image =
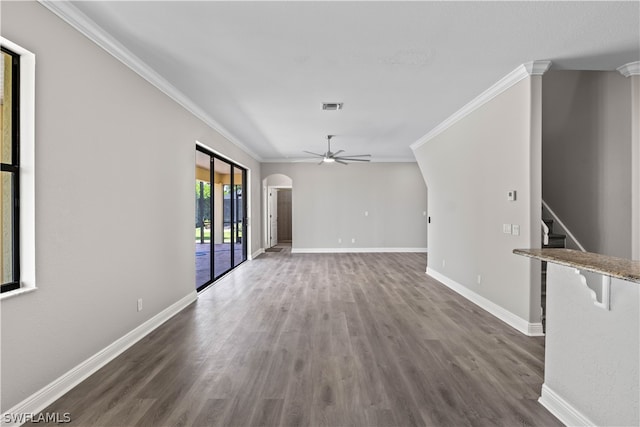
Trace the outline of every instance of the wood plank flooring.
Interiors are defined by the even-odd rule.
[[[523,426],[553,426],[562,424],[537,402],[543,378],[544,338],[525,337],[426,275],[426,254],[292,254],[288,248],[280,253],[267,253],[244,265],[201,294],[193,304],[44,410],[43,412],[71,412],[72,426]]]

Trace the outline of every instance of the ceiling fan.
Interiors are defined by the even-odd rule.
[[[320,165],[324,163],[332,163],[334,162],[346,165],[350,162],[368,162],[371,160],[365,157],[371,157],[371,154],[351,155],[344,155],[340,156],[339,154],[344,152],[344,150],[340,150],[336,152],[332,152],[330,146],[331,140],[335,135],[327,135],[327,152],[322,154],[306,151],[303,152],[322,158],[319,164]]]

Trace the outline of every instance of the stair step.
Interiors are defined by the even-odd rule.
[[[554,223],[554,220],[552,219],[546,219],[542,218],[543,222],[551,229]]]
[[[565,245],[563,240],[551,240],[550,239],[549,244],[543,245],[543,248],[565,248]]]
[[[545,245],[542,246],[545,248],[564,248],[567,246],[565,245],[566,239],[566,235],[552,233],[548,235],[549,239],[549,243]]]

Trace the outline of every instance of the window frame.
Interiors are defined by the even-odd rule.
[[[0,292],[3,293],[20,288],[20,245],[19,210],[20,202],[20,164],[19,160],[20,138],[20,96],[19,92],[20,84],[20,55],[0,45],[0,50],[11,58],[11,156],[10,163],[3,163],[0,159],[0,168],[1,172],[10,174],[11,179],[11,228],[10,232],[12,261],[11,274],[11,280],[5,283],[0,283]]]
[[[18,102],[13,111],[16,127],[13,131],[17,132],[18,138],[13,140],[12,164],[2,167],[2,172],[13,172],[14,182],[14,197],[19,203],[14,203],[13,232],[17,238],[14,242],[14,280],[7,285],[0,288],[0,300],[30,292],[36,290],[35,251],[35,55],[31,52],[5,38],[0,36],[0,46],[3,50],[19,57],[18,74],[14,76],[17,83],[17,88],[14,95],[18,98]]]

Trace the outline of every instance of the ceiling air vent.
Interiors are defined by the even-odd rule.
[[[322,108],[324,110],[341,110],[343,107],[343,103],[323,103]]]

